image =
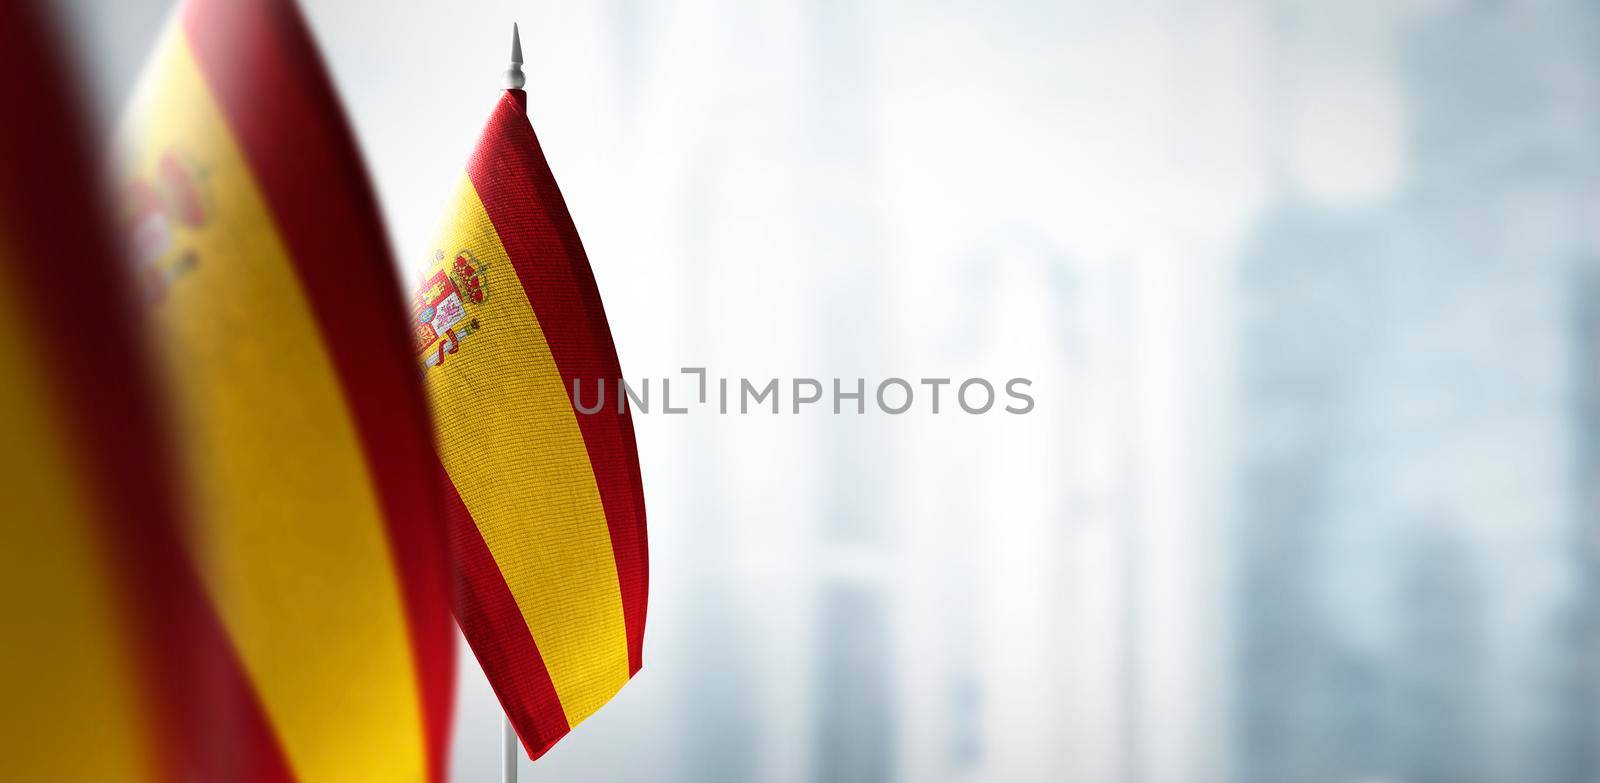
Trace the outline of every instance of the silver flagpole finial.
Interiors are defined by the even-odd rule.
[[[517,25],[514,22],[512,48],[509,68],[504,72],[504,83],[506,89],[521,90],[525,84],[525,76],[522,70],[523,58],[520,41],[520,37]]]

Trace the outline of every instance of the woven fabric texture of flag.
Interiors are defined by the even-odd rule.
[[[617,398],[596,413],[579,413],[571,396],[575,380],[591,391],[602,381],[615,390],[621,371],[596,283],[573,223],[526,114],[525,93],[508,89],[494,108],[429,257],[434,261],[411,303],[418,357],[433,410],[455,554],[459,622],[530,755],[537,757],[611,698],[640,667],[648,578],[644,499],[631,416]]]

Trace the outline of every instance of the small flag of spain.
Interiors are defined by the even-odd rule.
[[[70,76],[44,20],[42,3],[0,2],[0,102],[16,113],[0,125],[0,313],[13,325],[0,378],[0,473],[5,476],[0,501],[0,607],[5,629],[0,644],[0,686],[9,707],[0,718],[0,747],[8,780],[87,780],[156,781],[170,778],[177,769],[161,753],[180,734],[159,707],[158,684],[178,660],[142,646],[153,619],[169,620],[194,631],[178,655],[198,654],[209,640],[183,589],[182,561],[172,545],[178,522],[158,422],[114,237],[95,184],[96,174]]]
[[[451,715],[453,650],[445,539],[426,405],[409,345],[399,287],[366,175],[328,78],[296,7],[286,0],[192,0],[181,6],[145,74],[122,145],[128,173],[124,214],[163,387],[169,397],[177,465],[194,522],[185,543],[260,715],[215,746],[243,767],[218,780],[409,781],[442,780]]]
[[[614,389],[621,372],[596,282],[572,220],[527,117],[525,92],[512,88],[502,94],[475,149],[430,257],[435,260],[411,303],[417,355],[433,410],[457,566],[458,621],[530,755],[536,758],[611,698],[640,669],[648,575],[644,500],[632,421],[616,397],[597,413],[579,413],[571,395],[575,378],[592,391],[603,378]]]

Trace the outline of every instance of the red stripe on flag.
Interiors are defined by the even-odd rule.
[[[0,122],[0,219],[13,261],[32,265],[48,258],[50,287],[71,294],[71,308],[44,307],[39,296],[19,299],[32,313],[12,315],[19,322],[39,325],[48,338],[48,365],[16,369],[44,374],[56,392],[100,522],[99,532],[140,678],[139,692],[149,706],[157,766],[164,780],[291,781],[288,763],[212,606],[184,546],[173,464],[133,304],[132,287],[100,196],[88,138],[62,75],[70,72],[50,46],[29,4],[0,4],[0,105],[26,108],[27,122]]]
[[[169,780],[223,780],[268,783],[294,780],[284,753],[224,628],[210,606],[200,601],[163,601],[159,593],[200,596],[204,589],[198,577],[171,558],[151,557],[152,549],[168,549],[169,543],[143,543],[143,558],[126,557],[124,567],[146,573],[172,567],[166,590],[157,589],[137,600],[146,607],[140,618],[157,640],[155,656],[160,663],[159,682],[167,702],[163,707],[175,732],[167,741],[171,764],[184,771]],[[131,549],[139,545],[122,543],[122,548]]]
[[[505,91],[467,165],[468,174],[533,307],[570,396],[574,377],[593,390],[600,378],[613,388],[622,376],[615,348],[595,279],[575,227],[523,107],[521,91]],[[640,670],[648,587],[648,562],[644,498],[631,415],[617,412],[615,396],[600,413],[577,415],[607,519],[621,593],[629,652],[630,675]]]
[[[446,515],[456,559],[456,594],[460,599],[457,618],[489,681],[494,684],[505,711],[532,758],[538,758],[571,729],[554,685],[515,599],[478,528],[441,464],[438,473],[447,495]]]
[[[433,473],[432,435],[387,242],[361,160],[312,39],[293,3],[285,0],[197,0],[186,5],[183,20],[187,40],[265,196],[340,379],[384,513],[408,617],[432,777],[443,780],[453,695],[453,640],[449,622],[444,530],[437,523],[439,500]]]

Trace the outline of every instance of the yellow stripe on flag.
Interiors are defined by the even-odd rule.
[[[0,646],[0,687],[9,705],[0,718],[0,751],[4,754],[7,780],[103,780],[136,781],[153,779],[152,759],[146,755],[149,739],[142,730],[132,650],[120,629],[121,621],[90,500],[92,495],[78,478],[65,427],[42,372],[49,372],[49,363],[36,354],[39,343],[26,339],[12,341],[11,372],[0,386],[0,441],[14,451],[15,466],[0,497],[0,514],[7,522],[7,537],[0,549],[0,617],[4,617],[8,642]],[[26,310],[14,295],[28,288],[6,272],[16,267],[4,257],[7,248],[0,246],[0,312],[16,315]]]
[[[145,272],[162,293],[153,313],[155,346],[163,367],[192,507],[199,522],[190,543],[210,595],[296,776],[304,781],[423,780],[426,767],[416,679],[404,611],[377,497],[331,359],[264,199],[177,25],[166,34],[133,106],[129,163],[134,176],[158,178],[163,165],[181,165],[191,174],[206,214],[200,226],[170,220],[144,228],[140,243],[168,242]]]
[[[478,259],[487,297],[470,311],[479,325],[440,366],[427,367],[424,375],[434,414],[442,462],[500,569],[537,646],[570,725],[575,725],[601,707],[628,680],[628,652],[620,590],[602,501],[572,404],[537,318],[471,181],[464,176],[438,244],[445,269],[462,249]]]

